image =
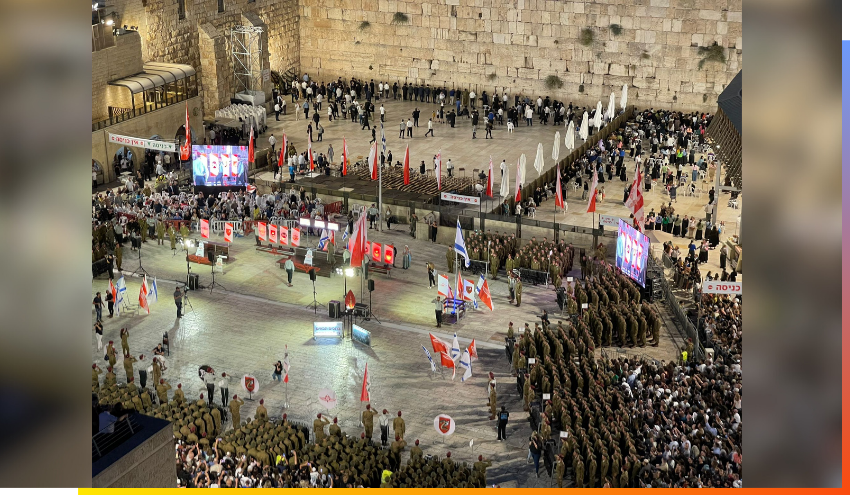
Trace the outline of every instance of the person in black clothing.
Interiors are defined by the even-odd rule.
[[[498,441],[506,440],[506,427],[508,420],[509,416],[509,412],[506,410],[505,406],[501,406],[501,410],[498,415]]]
[[[539,478],[539,466],[542,449],[542,443],[540,438],[537,432],[533,432],[533,433],[529,442],[529,450],[534,462],[535,468],[535,473]]]
[[[419,127],[418,121],[420,115],[420,111],[417,106],[413,112],[412,114],[414,121],[414,127]]]
[[[371,131],[372,137],[370,141],[370,144],[376,141],[376,126],[373,126]],[[366,121],[366,125],[368,126],[368,121]]]

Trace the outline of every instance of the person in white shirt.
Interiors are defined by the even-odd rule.
[[[503,160],[500,165],[500,169],[501,175],[500,177],[503,177],[506,170],[506,162],[503,158]]]
[[[383,103],[382,103],[380,107],[380,118],[381,122],[385,122],[385,109]]]
[[[532,120],[533,122],[533,117],[534,113],[532,107],[528,106],[525,111],[526,125],[529,126],[533,125]]]
[[[513,133],[514,127],[513,121],[510,119],[509,118],[507,125],[507,129],[509,133]]]
[[[272,152],[273,154],[275,150],[276,140],[274,136],[275,135],[271,135],[268,140],[272,150]]]
[[[425,135],[426,138],[429,134],[433,137],[434,137],[433,128],[433,123],[431,118],[429,118],[429,120],[427,124],[428,130]]]
[[[323,98],[321,94],[317,94],[316,97],[316,104],[317,106],[316,110],[320,112],[321,108]]]
[[[516,215],[519,216],[522,214],[522,207],[520,203],[517,203],[516,206]]]
[[[451,159],[448,159],[447,162],[446,166],[447,172],[448,177],[452,177],[453,169],[454,167],[451,161]]]
[[[474,91],[470,91],[469,94],[469,99],[471,108],[475,109],[475,101],[476,95]]]
[[[230,380],[228,376],[223,372],[217,384],[219,388],[223,407],[227,407],[229,399],[229,384]]]
[[[157,161],[156,170],[156,175],[158,176],[165,175],[166,171],[161,161]]]
[[[306,88],[306,92],[307,100],[310,101],[313,99],[313,91],[311,86],[307,86]]]

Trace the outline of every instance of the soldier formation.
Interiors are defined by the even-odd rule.
[[[642,345],[649,331],[657,344],[660,321],[651,306],[639,304],[639,294],[631,282],[602,265],[602,270],[585,288],[575,287],[580,299],[588,301],[589,307],[574,323],[536,324],[533,330],[527,324],[513,351],[512,370],[522,375],[524,409],[531,412],[541,394],[551,394],[551,399],[540,404],[539,433],[543,442],[554,441],[557,454],[553,474],[560,487],[566,485],[565,478],[570,473],[574,487],[711,486],[731,486],[741,475],[740,366],[726,364],[719,359],[698,364],[693,359],[693,343],[688,343],[686,361],[662,363],[640,359],[596,359],[594,350],[617,339],[623,344]],[[558,443],[558,431],[567,432],[567,438]],[[528,358],[535,358],[536,362],[528,367]]]

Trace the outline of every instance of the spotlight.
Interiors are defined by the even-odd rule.
[[[355,272],[353,268],[347,268],[343,271],[345,271],[345,275],[348,277],[353,277]]]
[[[107,20],[106,23],[107,26],[112,26],[113,24],[113,20],[111,19],[109,20]]]
[[[317,228],[325,228],[325,222],[321,220],[316,220],[313,222],[313,226]]]
[[[310,225],[310,218],[300,218],[299,220],[299,224],[302,226],[309,227]]]

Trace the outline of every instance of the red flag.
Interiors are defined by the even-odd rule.
[[[278,163],[279,167],[283,167],[286,166],[286,136],[284,132],[282,140],[283,142],[279,155]],[[281,172],[282,174],[282,169]]]
[[[642,174],[638,165],[634,181],[632,184],[629,196],[625,204],[625,206],[631,209],[634,215],[634,227],[639,231],[643,232],[644,222],[644,213],[643,208],[644,202],[641,188],[642,178]]]
[[[452,359],[447,353],[443,351],[444,352],[440,352],[441,364],[443,366],[452,369],[452,379],[456,378],[455,377],[456,371],[455,363]]]
[[[254,136],[253,128],[252,126],[250,133],[249,139],[248,160],[249,163],[254,163],[255,159]]]
[[[409,145],[407,145],[404,158],[403,172],[404,176],[404,184],[407,185],[410,183],[410,175],[409,166],[410,168],[409,159]]]
[[[342,175],[345,176],[347,175],[348,152],[348,150],[347,143],[345,138],[343,138],[343,160]]]
[[[456,293],[459,299],[463,300],[464,298],[463,293],[464,295],[464,283],[461,275],[461,271],[458,266],[456,281]]]
[[[438,186],[438,190],[441,190],[441,177],[442,169],[441,152],[441,148],[438,152],[436,160],[437,161],[436,174],[437,184]]]
[[[556,191],[556,207],[563,209],[565,206],[562,191],[561,180],[560,167],[559,165],[557,170]]]
[[[441,352],[444,353],[448,352],[449,346],[447,343],[436,337],[433,334],[429,333],[429,337],[431,338],[432,348],[436,354]]]
[[[228,222],[225,225],[224,240],[227,242],[232,242],[233,238],[233,224]]]
[[[363,381],[361,391],[361,395],[360,402],[370,402],[370,380],[368,370],[368,362],[365,367]]]
[[[590,195],[587,210],[588,213],[595,212],[596,210],[596,200],[598,181],[598,175],[597,171],[594,171],[592,180],[592,184],[590,190]]]
[[[203,218],[200,222],[200,228],[201,234],[203,238],[209,238],[209,230],[210,226],[209,224],[209,220]]]
[[[350,267],[357,267],[361,266],[364,258],[369,253],[369,249],[367,245],[367,233],[368,226],[366,223],[367,216],[363,212],[355,224],[353,234],[350,241],[351,249]]]
[[[493,167],[492,154],[490,157],[487,182],[486,190],[485,194],[489,197],[493,197],[493,191],[492,193],[494,177],[493,176]]]
[[[147,298],[147,289],[145,284],[143,280],[140,290],[139,299],[139,304],[140,308],[145,309],[148,315],[150,311]]]
[[[289,382],[288,371],[285,375],[285,376],[283,380],[284,383],[288,383]]]
[[[474,361],[478,359],[477,348],[475,344],[475,340],[473,339],[471,343],[467,349],[470,355],[471,361]]]
[[[493,312],[493,305],[489,289],[488,284],[485,279],[478,293],[478,296],[482,303],[488,307]]]
[[[186,102],[185,117],[185,139],[183,144],[180,148],[180,159],[183,161],[187,161],[190,159],[191,145],[191,138],[189,118],[188,107],[188,102]]]
[[[308,134],[308,154],[310,166],[310,171],[313,171],[315,167],[313,154],[312,147],[312,140],[310,136]]]

